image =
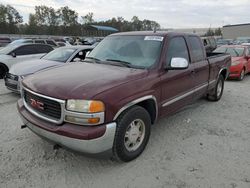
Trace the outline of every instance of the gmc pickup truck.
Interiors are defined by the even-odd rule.
[[[114,34],[107,37],[89,54],[84,63],[77,63],[65,65],[37,73],[26,78],[22,82],[22,98],[17,102],[18,110],[24,123],[23,128],[27,127],[36,134],[56,144],[55,146],[61,146],[84,153],[93,154],[109,154],[118,160],[126,162],[134,159],[142,153],[148,142],[152,125],[160,118],[174,113],[184,106],[205,95],[210,100],[219,101],[223,93],[224,81],[228,77],[231,60],[231,55],[215,53],[206,54],[202,41],[198,36],[191,34],[152,32],[129,32]]]

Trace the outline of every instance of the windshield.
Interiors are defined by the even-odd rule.
[[[88,58],[97,59],[102,63],[113,61],[112,62],[113,65],[118,65],[122,63],[128,64],[132,67],[141,68],[149,68],[157,61],[160,54],[163,37],[159,36],[111,36],[106,38],[98,44],[88,56]]]
[[[217,48],[214,52],[223,53],[228,53],[233,57],[238,57],[243,56],[244,50],[244,48],[236,47],[221,47]]]
[[[67,48],[59,48],[54,50],[42,57],[42,59],[50,60],[52,61],[65,62],[71,57],[76,50],[77,49]]]
[[[7,46],[1,49],[0,50],[0,54],[4,54],[7,55],[19,46],[20,45],[7,45]]]

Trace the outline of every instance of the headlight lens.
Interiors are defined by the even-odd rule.
[[[80,112],[87,113],[93,113],[104,112],[105,110],[104,103],[100,101],[88,100],[75,100],[71,99],[67,101],[66,109],[70,111]]]
[[[235,66],[240,64],[242,62],[238,61],[235,61],[231,63],[233,64],[231,65]]]

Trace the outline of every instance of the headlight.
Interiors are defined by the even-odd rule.
[[[104,103],[100,101],[88,100],[68,100],[66,106],[67,111],[65,113],[65,121],[76,124],[83,125],[96,125],[104,123],[104,112],[105,110]]]
[[[238,61],[234,61],[233,63],[232,61],[232,66],[235,66],[240,64],[242,62]]]
[[[105,108],[103,102],[99,101],[87,100],[67,100],[67,102],[66,109],[70,111],[78,112],[89,113],[93,113],[104,112],[105,110]]]

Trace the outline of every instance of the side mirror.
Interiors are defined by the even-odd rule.
[[[246,58],[248,61],[250,59],[250,55],[247,55]]]
[[[91,51],[87,51],[86,54],[87,57],[89,55]]]
[[[189,65],[188,61],[184,58],[179,57],[175,57],[171,59],[170,65],[169,69],[171,70],[186,69],[187,69]]]
[[[16,57],[16,53],[14,51],[13,53],[12,51],[11,56],[15,58]]]

